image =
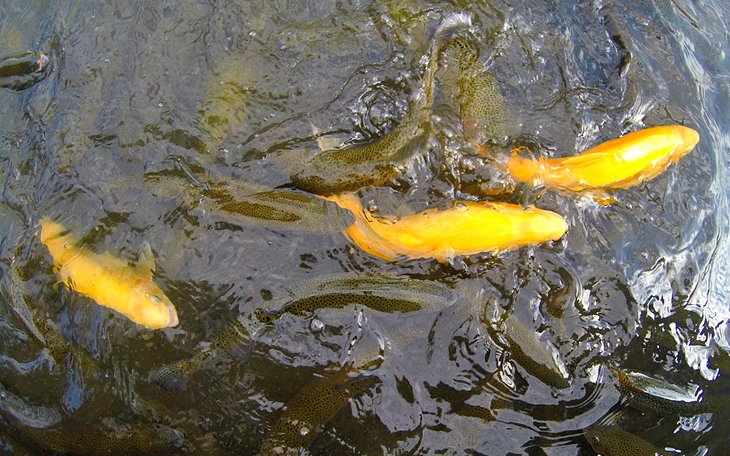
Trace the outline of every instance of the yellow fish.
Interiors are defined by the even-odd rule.
[[[351,210],[356,216],[355,222],[342,232],[368,254],[390,261],[397,261],[404,258],[434,258],[441,262],[458,255],[468,255],[485,252],[495,252],[561,238],[568,228],[565,221],[559,214],[531,207],[526,208],[506,203],[458,201],[451,208],[444,210],[430,209],[398,219],[376,218],[362,206],[358,198],[350,192],[326,197],[342,207]]]
[[[563,158],[547,159],[532,159],[514,155],[507,161],[507,169],[515,180],[535,186],[545,186],[557,189],[577,192],[595,189],[617,189],[630,187],[655,177],[692,150],[699,140],[699,134],[693,129],[678,125],[669,125],[649,128],[630,133],[622,137],[608,141],[577,155]]]
[[[40,222],[41,231],[40,236],[41,241],[49,250],[54,260],[56,274],[69,288],[94,300],[100,305],[111,308],[137,323],[155,329],[176,326],[179,321],[175,307],[164,293],[152,279],[152,273],[155,267],[151,249],[147,243],[140,254],[139,263],[133,267],[125,260],[117,258],[108,253],[98,254],[77,247],[77,240],[62,225],[44,217]]]

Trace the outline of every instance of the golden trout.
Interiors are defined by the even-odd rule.
[[[47,218],[43,218],[40,222],[41,231],[40,240],[49,250],[54,260],[56,274],[69,288],[94,300],[100,305],[111,308],[137,323],[155,329],[176,326],[179,322],[175,307],[164,293],[152,279],[152,273],[155,267],[150,247],[147,243],[140,254],[139,263],[133,267],[125,260],[117,258],[108,253],[96,254],[78,247],[76,238],[61,225]]]
[[[693,149],[699,140],[699,134],[693,129],[678,125],[669,125],[649,128],[630,133],[622,137],[608,141],[575,156],[551,159],[532,159],[514,155],[507,161],[507,169],[515,180],[535,186],[543,186],[577,192],[595,189],[617,189],[630,187],[654,178]]]
[[[356,221],[342,232],[364,251],[379,258],[394,262],[406,258],[434,258],[441,262],[456,256],[488,252],[496,252],[561,238],[568,228],[565,220],[558,214],[533,207],[523,207],[506,203],[458,201],[451,208],[444,210],[430,209],[398,219],[377,218],[364,208],[355,194],[339,194],[327,198],[344,208],[350,209],[355,215]]]

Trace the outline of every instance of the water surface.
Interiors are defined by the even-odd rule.
[[[60,412],[62,424],[45,424],[49,432],[71,423],[82,431],[108,418],[123,423],[163,424],[185,434],[184,452],[214,454],[255,454],[289,401],[311,381],[345,364],[368,339],[383,347],[383,362],[368,372],[378,380],[327,422],[309,450],[315,454],[595,454],[581,431],[595,423],[609,421],[657,445],[690,454],[722,454],[730,428],[722,414],[673,415],[638,411],[625,403],[606,366],[611,365],[703,391],[704,399],[719,404],[730,394],[730,310],[728,172],[728,10],[723,1],[569,1],[272,1],[3,2],[0,15],[0,53],[36,48],[52,56],[52,73],[25,92],[0,91],[0,225],[0,256],[4,281],[11,266],[21,271],[27,304],[94,364],[90,371],[70,356],[57,363],[16,318],[6,293],[0,308],[0,383],[27,405]],[[456,10],[471,14],[482,60],[494,75],[504,96],[509,128],[507,142],[493,146],[497,153],[521,146],[544,156],[566,156],[643,127],[679,123],[698,129],[702,139],[694,151],[656,179],[615,194],[616,204],[604,207],[587,198],[523,189],[487,197],[477,189],[503,183],[488,161],[474,158],[461,128],[457,106],[438,82],[431,138],[404,174],[381,187],[363,189],[359,195],[382,213],[408,213],[459,198],[531,204],[563,214],[570,228],[561,241],[493,255],[477,255],[443,264],[428,259],[389,264],[355,249],[339,234],[243,225],[183,204],[172,192],[156,191],[143,178],[146,172],[180,172],[180,163],[219,179],[290,189],[290,178],[267,157],[299,147],[315,147],[318,134],[337,143],[374,140],[394,128],[419,90],[431,34],[443,17]],[[201,372],[184,392],[165,391],[148,381],[152,370],[189,356],[238,318],[248,315],[294,284],[339,272],[386,273],[458,287],[469,296],[441,309],[393,314],[360,307],[321,309],[306,315],[285,315],[226,359]],[[57,284],[50,255],[34,233],[42,216],[55,217],[83,237],[85,246],[133,260],[147,241],[157,260],[156,280],[178,308],[179,327],[151,332]],[[484,314],[483,300],[498,315],[511,315],[553,350],[569,377],[569,387],[549,385],[520,363]],[[13,426],[28,426],[5,414],[0,419],[0,445],[4,452],[26,454],[34,443],[16,440]]]

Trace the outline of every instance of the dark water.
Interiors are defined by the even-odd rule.
[[[673,414],[627,406],[606,365],[702,391],[704,402],[721,407],[730,394],[730,303],[728,178],[729,70],[726,53],[730,12],[724,2],[675,2],[671,0],[476,2],[270,1],[4,2],[0,11],[0,53],[36,48],[51,55],[52,73],[28,90],[0,92],[1,259],[4,278],[12,265],[22,273],[27,305],[53,325],[80,355],[57,362],[23,327],[4,293],[0,319],[1,449],[8,454],[31,454],[60,429],[93,436],[100,423],[162,424],[185,435],[184,452],[218,454],[255,454],[289,401],[310,382],[351,360],[360,341],[374,340],[383,348],[383,362],[369,372],[378,380],[341,409],[308,449],[315,454],[595,454],[581,431],[597,422],[612,422],[657,446],[688,454],[725,454],[730,427],[722,412]],[[338,142],[376,139],[396,125],[419,87],[429,38],[442,16],[455,11],[471,13],[482,59],[495,75],[506,101],[510,147],[525,146],[537,153],[563,157],[641,127],[681,123],[698,130],[702,139],[694,151],[655,180],[615,194],[616,203],[605,208],[586,198],[523,189],[493,198],[551,209],[567,218],[570,230],[560,242],[493,255],[478,255],[443,264],[427,259],[390,264],[356,250],[341,235],[240,225],[182,205],[178,199],[152,189],[141,179],[146,172],[175,169],[175,161],[199,165],[212,176],[271,187],[286,186],[290,179],[264,158],[286,149],[316,146],[313,128]],[[555,353],[569,375],[570,387],[552,387],[524,368],[485,321],[484,308],[466,299],[439,310],[398,315],[357,307],[286,316],[228,358],[201,372],[183,393],[166,391],[149,382],[149,374],[161,365],[187,358],[238,317],[248,315],[286,287],[332,272],[383,272],[482,291],[499,312],[511,314]],[[58,218],[80,235],[91,249],[134,260],[145,241],[151,245],[157,261],[156,279],[178,309],[180,326],[153,332],[58,285],[50,255],[34,233],[42,216]],[[384,213],[419,210],[454,198],[481,199],[477,185],[494,178],[487,165],[470,157],[453,103],[437,89],[432,136],[422,158],[385,186],[360,191]],[[16,416],[35,411],[41,437],[17,437],[30,426]],[[236,88],[228,104],[205,97],[226,81]],[[202,120],[213,111],[231,122],[215,130]]]

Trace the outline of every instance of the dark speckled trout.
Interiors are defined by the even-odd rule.
[[[175,362],[164,366],[151,374],[151,381],[168,390],[185,390],[190,377],[216,360],[223,358],[243,345],[262,327],[273,323],[283,315],[308,315],[319,309],[361,306],[377,311],[391,313],[400,312],[431,311],[441,309],[453,303],[457,298],[456,292],[444,285],[433,282],[412,279],[384,274],[358,274],[347,273],[328,275],[300,283],[280,293],[267,303],[269,308],[254,311],[253,314],[237,320],[213,339],[208,346],[200,350],[190,358]]]
[[[381,185],[398,174],[398,168],[420,148],[424,145],[430,130],[430,117],[433,100],[434,82],[440,51],[452,36],[467,30],[471,25],[471,19],[467,14],[456,13],[444,18],[434,34],[429,55],[429,60],[421,91],[414,100],[405,116],[397,126],[384,136],[372,142],[318,152],[305,150],[287,151],[275,159],[291,171],[291,182],[301,189],[320,195],[329,195],[346,191],[354,191],[369,185]]]

